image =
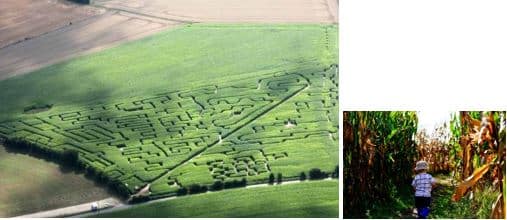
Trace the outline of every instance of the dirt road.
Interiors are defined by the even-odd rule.
[[[74,206],[68,207],[47,211],[30,214],[28,215],[18,216],[15,218],[47,218],[64,217],[76,215],[81,213],[90,212],[93,203],[99,204],[98,205],[99,210],[106,209],[114,207],[119,207],[123,205],[120,201],[114,198],[108,198],[101,201],[87,203]]]

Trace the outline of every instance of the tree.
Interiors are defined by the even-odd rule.
[[[281,184],[282,182],[282,175],[283,174],[279,173],[277,175],[277,184]]]
[[[70,166],[76,166],[78,165],[79,155],[77,151],[72,149],[65,149],[61,155],[61,159],[64,164]]]
[[[233,188],[234,187],[234,183],[230,181],[228,181],[224,183],[224,188],[227,188],[225,189],[229,188]]]
[[[224,187],[224,183],[221,181],[216,181],[211,185],[210,189],[214,191],[222,190]]]
[[[305,172],[301,172],[299,180],[300,179],[301,181],[305,181],[307,178]]]
[[[87,165],[85,167],[85,175],[89,177],[96,177],[96,173],[97,173],[95,168],[93,166]]]
[[[240,185],[239,186],[245,187],[247,185],[247,181],[246,178],[242,178],[241,182],[240,180]]]
[[[334,178],[338,178],[339,176],[339,167],[340,166],[336,165],[335,170],[333,173],[332,177]]]
[[[181,187],[177,190],[176,194],[179,196],[186,195],[188,192],[187,188],[183,187]]]
[[[270,184],[274,184],[275,178],[273,173],[272,172],[269,176],[268,184],[269,183]]]
[[[326,177],[327,176],[326,173],[322,172],[321,170],[317,168],[314,168],[310,170],[309,175],[309,179],[322,179]]]
[[[198,184],[191,184],[188,188],[188,193],[190,194],[194,194],[202,192],[202,187]]]

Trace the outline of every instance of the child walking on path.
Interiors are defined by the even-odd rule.
[[[431,201],[431,193],[432,189],[436,186],[436,182],[434,178],[430,174],[426,173],[428,169],[428,163],[422,160],[417,162],[415,170],[417,174],[412,182],[412,185],[415,191],[415,205],[417,209],[419,218],[426,218],[429,213],[429,209]]]

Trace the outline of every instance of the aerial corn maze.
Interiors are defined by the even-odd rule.
[[[217,182],[256,184],[268,183],[271,174],[281,174],[284,180],[297,180],[302,173],[317,168],[328,174],[335,172],[338,162],[338,99],[337,30],[335,25],[189,25],[160,33],[151,37],[94,54],[80,57],[39,70],[34,73],[1,81],[0,88],[5,91],[17,91],[17,95],[6,93],[1,96],[0,137],[6,146],[34,150],[53,157],[66,157],[73,164],[98,180],[106,182],[125,197],[137,196],[152,199],[176,195],[178,191],[196,184],[209,187]],[[207,37],[196,45],[198,33],[206,33]],[[245,48],[241,38],[254,41]],[[292,36],[292,40],[285,40],[283,36]],[[134,60],[138,65],[126,65]],[[141,47],[148,51],[138,53]],[[264,39],[252,40],[261,35]]]

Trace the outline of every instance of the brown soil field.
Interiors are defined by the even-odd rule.
[[[103,10],[94,7],[84,6],[59,0],[2,0],[0,4],[0,49],[10,44],[29,39],[76,22],[97,14],[103,13]]]
[[[179,21],[196,22],[232,22],[236,23],[245,22],[270,23],[338,23],[338,4],[336,0],[171,0],[170,2],[166,0],[95,0],[94,5],[101,6],[107,8],[127,11],[135,13],[150,15]]]
[[[85,178],[82,174],[78,174],[68,171],[62,171],[57,164],[23,154],[9,152],[0,144],[0,218],[16,216],[34,212],[47,210],[100,200],[111,196],[106,189],[95,185],[94,181]]]
[[[73,24],[29,40],[0,49],[0,80],[23,73],[24,73],[80,55],[93,52],[117,45],[123,42],[138,39],[164,29],[176,23],[152,18],[143,17],[128,13],[111,11]]]
[[[338,2],[333,0],[184,0],[95,0],[94,5],[90,6],[74,4],[61,0],[3,0],[0,6],[0,80],[24,73],[74,57],[88,53],[94,52],[126,42],[144,37],[164,29],[188,22],[221,22],[240,23],[244,22],[261,23],[338,23]]]

